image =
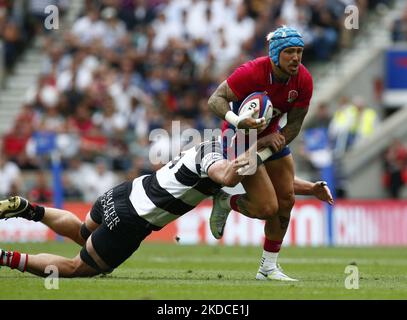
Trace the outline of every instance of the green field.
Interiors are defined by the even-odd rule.
[[[184,246],[176,244],[147,244],[143,245],[132,257],[110,275],[84,279],[60,279],[58,291],[45,289],[43,279],[3,267],[0,271],[0,299],[170,299],[174,300],[201,299],[253,299],[260,300],[283,299],[407,299],[407,248],[284,248],[280,256],[280,263],[288,275],[300,279],[298,283],[286,283],[270,281],[262,282],[254,280],[262,248],[256,247],[193,246]],[[3,249],[13,249],[31,253],[49,252],[70,257],[75,256],[79,248],[71,243],[57,243],[0,244]],[[351,263],[357,265],[359,270],[359,289],[350,290],[345,288],[345,267]]]

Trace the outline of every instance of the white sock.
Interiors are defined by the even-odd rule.
[[[25,272],[27,267],[28,258],[28,254],[21,254],[20,261],[18,266],[17,269],[22,272]]]
[[[277,267],[277,260],[279,252],[271,252],[263,250],[263,252],[261,260],[260,269],[264,270],[268,270],[273,269]]]
[[[17,269],[22,272],[25,272],[27,265],[28,259],[28,255],[23,253],[23,254],[20,253],[16,251],[7,251],[0,249],[0,266],[7,266],[11,268],[12,269]]]

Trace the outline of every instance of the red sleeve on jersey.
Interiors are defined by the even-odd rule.
[[[256,86],[257,82],[255,78],[256,73],[255,68],[253,61],[250,61],[240,66],[227,78],[227,82],[229,86],[238,99],[242,100],[250,94],[256,91]]]
[[[300,88],[301,92],[299,94],[299,99],[295,102],[294,107],[306,108],[309,107],[313,92],[313,80],[311,75],[308,70],[304,67],[304,71],[300,80]]]

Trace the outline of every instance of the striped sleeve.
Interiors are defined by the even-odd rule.
[[[200,170],[201,175],[207,175],[210,166],[214,163],[218,161],[223,160],[222,150],[219,141],[209,141],[201,144],[197,153],[196,159],[196,163],[199,164]]]

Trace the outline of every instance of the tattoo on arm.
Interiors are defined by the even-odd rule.
[[[283,230],[287,229],[289,224],[290,218],[285,216],[280,215],[277,217],[279,217],[281,229]]]
[[[208,100],[208,104],[211,111],[215,113],[220,118],[224,119],[227,112],[230,111],[229,102],[234,101],[238,101],[238,99],[229,86],[225,79],[218,87]]]
[[[287,145],[297,136],[301,129],[302,124],[308,110],[308,108],[293,108],[288,112],[287,117],[287,125],[282,128],[281,133],[284,135],[286,142]]]

